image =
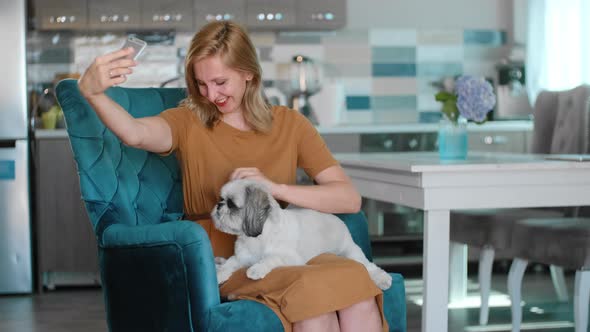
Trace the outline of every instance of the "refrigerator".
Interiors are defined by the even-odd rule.
[[[12,0],[8,1],[0,1],[0,39],[3,48],[0,54],[0,63],[2,67],[2,75],[0,79],[0,294],[31,293],[33,288],[32,275],[30,192],[29,177],[29,150],[26,73],[26,0]]]

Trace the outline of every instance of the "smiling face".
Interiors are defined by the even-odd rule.
[[[243,112],[242,103],[248,81],[252,80],[253,74],[235,70],[227,66],[219,55],[214,55],[203,59],[194,63],[195,78],[198,85],[199,92],[202,96],[215,105],[222,114],[239,113]]]

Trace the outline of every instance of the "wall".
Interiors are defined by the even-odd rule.
[[[288,94],[289,87],[289,64],[293,55],[302,54],[312,57],[320,64],[324,74],[324,82],[342,84],[346,98],[346,110],[341,119],[349,123],[393,123],[438,121],[440,105],[432,97],[437,90],[431,85],[444,77],[466,74],[495,78],[495,65],[509,54],[513,36],[513,21],[514,3],[510,0],[451,0],[443,2],[428,0],[348,0],[348,24],[346,29],[334,32],[280,33],[253,33],[252,37],[260,55],[264,78]],[[82,71],[98,55],[120,47],[125,36],[121,34],[103,34],[91,35],[43,33],[34,32],[29,35],[29,81],[31,90],[50,83],[56,72]],[[155,86],[177,75],[177,49],[187,46],[192,34],[180,34],[161,39],[161,43],[150,45],[135,72],[129,79],[128,86]]]

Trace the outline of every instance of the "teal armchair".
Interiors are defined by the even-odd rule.
[[[165,157],[125,146],[101,122],[80,93],[75,80],[63,80],[56,87],[57,98],[64,112],[68,133],[79,174],[82,196],[96,236],[101,274],[109,331],[282,331],[281,323],[272,310],[257,302],[245,300],[222,302],[219,294],[212,251],[206,232],[196,223],[182,220],[183,196],[179,167],[174,156]],[[175,107],[185,95],[185,90],[177,88],[149,88],[137,89],[116,87],[108,89],[107,94],[135,117],[153,116],[168,108]],[[406,312],[404,283],[401,275],[393,274],[393,286],[384,293],[384,309],[391,331],[406,331]],[[355,241],[370,259],[371,255],[366,219],[362,213],[338,215],[349,227]]]

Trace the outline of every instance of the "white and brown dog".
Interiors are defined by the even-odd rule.
[[[297,208],[282,209],[264,184],[251,180],[235,180],[224,185],[221,191],[221,198],[211,214],[215,227],[224,232],[237,235],[234,255],[226,260],[216,258],[218,283],[224,283],[236,270],[247,266],[247,276],[255,280],[263,278],[274,268],[282,266],[305,265],[308,260],[323,253],[331,253],[352,259],[364,265],[373,281],[383,290],[391,286],[391,276],[366,258],[359,246],[355,244],[345,224],[336,216],[309,209]]]

